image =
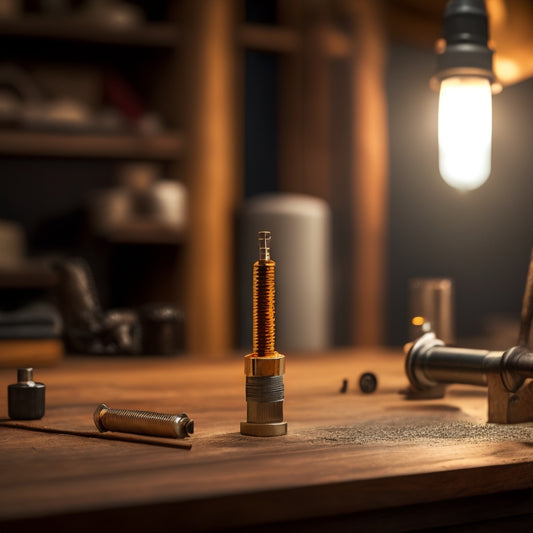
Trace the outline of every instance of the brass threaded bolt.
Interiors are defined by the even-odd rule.
[[[160,437],[183,438],[188,436],[194,433],[194,421],[185,414],[176,415],[159,413],[149,411],[122,409],[111,409],[102,403],[96,409],[94,413],[94,422],[97,428],[100,432],[113,431],[140,434]]]
[[[276,264],[270,257],[270,245],[271,235],[269,231],[260,231],[258,235],[259,241],[259,259],[253,264],[253,352],[245,357],[247,416],[247,421],[241,423],[241,434],[256,436],[275,436],[284,435],[287,431],[287,425],[283,420],[283,410],[284,390],[283,377],[285,369],[285,355],[275,352],[275,268]]]
[[[275,262],[271,260],[259,260],[254,263],[253,270],[253,353],[261,357],[267,355],[275,354],[275,312],[274,308],[275,300]]]

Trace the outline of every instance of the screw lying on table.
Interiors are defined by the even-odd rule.
[[[348,379],[343,379],[342,385],[339,391],[339,393],[341,393],[343,394],[347,392],[348,388]]]
[[[161,437],[182,438],[186,437],[194,433],[194,421],[185,414],[176,415],[159,413],[147,411],[122,409],[110,409],[104,404],[100,404],[96,409],[94,413],[94,422],[97,428],[100,432],[113,431],[155,436]]]

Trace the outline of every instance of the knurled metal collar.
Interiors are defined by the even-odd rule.
[[[245,356],[244,372],[246,376],[252,377],[271,376],[279,376],[285,374],[285,355],[275,352],[272,355],[258,356],[252,353]]]

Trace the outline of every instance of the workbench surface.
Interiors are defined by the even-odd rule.
[[[407,386],[401,350],[359,349],[320,354],[287,354],[285,416],[289,429],[287,436],[270,438],[245,437],[239,434],[239,424],[246,416],[242,357],[207,362],[189,357],[157,358],[96,358],[68,357],[57,368],[35,369],[34,380],[46,383],[46,414],[42,420],[21,423],[7,419],[7,385],[16,381],[15,370],[0,371],[0,531],[49,531],[132,531],[233,529],[291,531],[352,530],[355,524],[363,531],[398,531],[445,526],[461,531],[459,523],[502,524],[504,519],[518,525],[533,509],[533,424],[501,425],[486,424],[487,389],[453,385],[442,400],[407,401],[398,392]],[[186,439],[148,439],[140,443],[100,438],[93,422],[93,411],[100,402],[112,407],[187,414],[195,420],[195,435]],[[361,394],[357,380],[363,371],[374,371],[379,381],[376,393]],[[346,394],[339,393],[344,378],[350,380]]]

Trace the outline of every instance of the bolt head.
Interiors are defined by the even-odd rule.
[[[173,428],[176,438],[182,438],[187,437],[194,433],[194,420],[189,418],[187,414],[183,413],[176,416],[173,422]]]
[[[95,411],[94,412],[93,417],[95,425],[100,432],[106,432],[107,430],[103,424],[103,423],[101,419],[105,411],[107,411],[108,407],[105,404],[101,403],[103,404],[98,405]]]

